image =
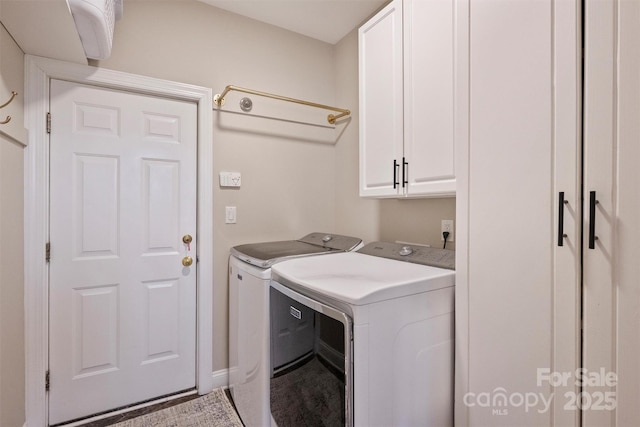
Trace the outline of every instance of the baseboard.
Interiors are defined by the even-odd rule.
[[[228,388],[229,373],[229,369],[224,369],[216,371],[215,370],[212,374],[213,380],[213,388]]]

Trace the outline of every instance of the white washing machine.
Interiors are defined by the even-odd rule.
[[[269,379],[271,371],[269,312],[269,287],[271,276],[271,266],[281,261],[294,258],[329,254],[357,249],[363,245],[361,239],[345,236],[322,233],[312,233],[298,240],[268,242],[240,245],[232,248],[229,264],[229,386],[235,405],[244,424],[249,427],[260,427],[269,426],[271,422],[269,403]],[[294,329],[305,329],[303,325],[297,325]],[[299,346],[298,351],[305,351],[304,346]]]
[[[307,425],[403,426],[453,426],[453,379],[455,254],[449,250],[375,242],[365,246],[357,252],[334,254],[328,256],[289,260],[272,267],[271,293],[288,297],[289,306],[284,308],[271,307],[272,316],[278,316],[277,310],[287,311],[293,317],[304,317],[305,311],[312,311],[307,322],[315,324],[314,354],[300,359],[298,363],[274,375],[270,384],[272,416],[279,427],[300,425],[300,419]],[[285,333],[285,330],[272,330],[272,335]]]

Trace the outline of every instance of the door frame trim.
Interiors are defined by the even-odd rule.
[[[25,406],[26,426],[37,426],[48,425],[48,401],[45,389],[45,374],[48,368],[49,325],[48,304],[49,266],[45,259],[45,246],[48,241],[49,230],[49,137],[46,127],[46,115],[49,110],[49,83],[52,78],[96,86],[195,102],[197,106],[197,148],[198,152],[197,195],[197,214],[198,250],[197,279],[196,384],[199,394],[206,394],[213,389],[212,367],[213,311],[213,207],[212,89],[116,71],[33,56],[25,54],[25,126],[28,131],[28,144],[25,149],[24,170],[24,223],[25,233],[24,250],[25,368]]]

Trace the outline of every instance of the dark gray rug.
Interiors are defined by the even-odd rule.
[[[155,412],[112,425],[115,427],[242,427],[243,425],[233,406],[229,401],[224,390],[220,389],[214,390],[210,393],[201,397]]]
[[[271,409],[272,415],[279,427],[331,427],[344,425],[344,383],[328,370],[317,358],[313,359],[304,365],[290,372],[271,380]]]

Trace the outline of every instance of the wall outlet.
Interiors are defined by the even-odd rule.
[[[449,232],[449,235],[447,239],[448,242],[453,242],[454,240],[454,220],[442,220],[441,223],[441,231],[440,240],[444,242],[444,239],[442,235],[442,233],[447,232]]]

